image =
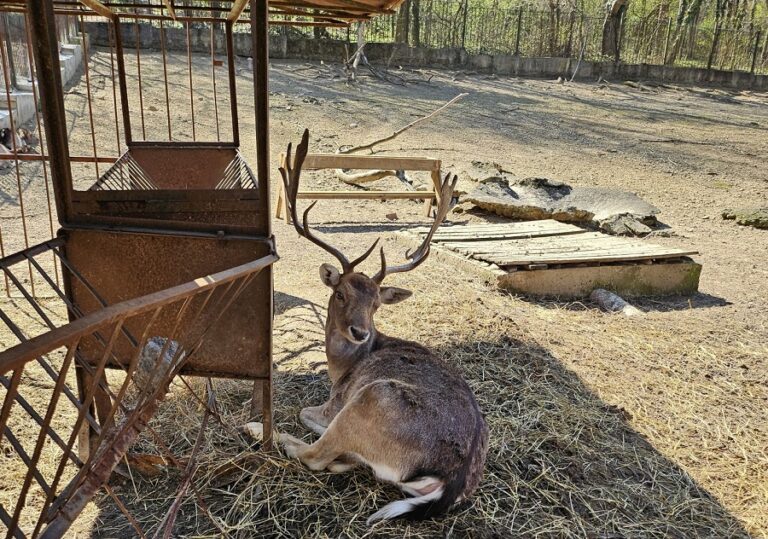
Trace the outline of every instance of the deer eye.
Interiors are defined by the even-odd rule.
[[[336,299],[340,301],[344,301],[345,298],[343,293],[339,291],[336,291],[334,295]]]

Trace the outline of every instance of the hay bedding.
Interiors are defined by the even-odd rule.
[[[438,354],[462,370],[476,393],[492,430],[485,480],[472,500],[441,520],[413,523],[400,521],[367,528],[365,518],[384,504],[403,495],[395,488],[377,482],[366,469],[344,474],[314,473],[279,454],[266,454],[234,429],[211,423],[194,482],[216,524],[187,496],[175,529],[174,536],[289,537],[629,537],[730,537],[747,536],[739,522],[677,466],[628,426],[629,413],[605,404],[555,358],[533,340],[518,337],[517,324],[506,315],[480,317],[482,304],[469,305],[463,313],[476,327],[455,328],[436,305],[405,304],[396,312],[402,319],[415,320],[406,336],[425,340],[429,331]],[[276,352],[278,371],[275,403],[279,430],[303,436],[307,430],[297,420],[300,408],[326,400],[329,389],[325,366],[308,364],[307,357],[319,357],[323,347],[318,304],[306,303],[292,306],[278,318]],[[138,477],[116,489],[148,531],[158,524],[174,497],[180,473],[171,471],[152,478]],[[153,423],[178,455],[188,454],[199,428],[201,409],[187,391],[179,387]],[[244,423],[250,384],[231,381],[215,382],[224,425],[234,426]],[[92,531],[99,536],[123,536],[132,530],[108,500],[99,501],[102,512]],[[501,328],[516,336],[499,338]],[[298,339],[285,340],[280,337],[298,333]],[[202,395],[203,385],[195,382],[192,386]],[[152,450],[151,442],[136,450]]]

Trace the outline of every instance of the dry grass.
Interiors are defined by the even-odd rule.
[[[388,151],[440,156],[447,167],[460,173],[473,159],[501,162],[521,175],[545,175],[579,185],[619,186],[638,192],[663,210],[662,218],[684,236],[654,239],[664,244],[700,248],[704,270],[701,294],[688,299],[647,300],[639,304],[650,314],[633,320],[602,314],[592,305],[534,302],[499,294],[476,277],[433,258],[413,274],[396,276],[392,283],[419,291],[413,300],[379,313],[381,330],[421,341],[461,369],[475,391],[492,430],[485,480],[471,502],[437,522],[364,525],[366,516],[401,494],[363,470],[341,475],[310,472],[278,453],[266,454],[236,430],[247,418],[249,382],[215,381],[223,422],[210,421],[194,483],[214,521],[198,507],[191,493],[185,497],[174,535],[254,537],[728,537],[768,535],[768,312],[764,306],[766,234],[709,218],[725,204],[749,204],[767,197],[761,156],[765,154],[764,127],[745,127],[756,119],[765,126],[765,95],[744,94],[740,105],[716,104],[687,93],[640,94],[619,86],[602,90],[588,84],[555,85],[545,81],[471,79],[452,83],[449,74],[437,74],[434,86],[397,88],[373,82],[352,90],[292,70],[290,63],[272,65],[272,152],[274,156],[308,124],[313,130],[313,151],[334,151],[339,144],[374,138],[417,117],[461,91],[471,89],[473,95],[420,133],[416,131]],[[321,403],[329,391],[323,364],[322,321],[325,292],[318,284],[315,267],[327,258],[295,238],[293,230],[277,223],[275,232],[282,260],[276,274],[276,414],[280,430],[312,438],[297,421],[300,408]],[[343,250],[356,251],[373,239],[385,214],[396,211],[401,220],[392,227],[423,221],[418,204],[330,203],[318,206],[316,221]],[[153,477],[138,474],[114,487],[148,532],[157,526],[175,496],[181,472],[169,467]],[[178,457],[190,455],[203,411],[183,386],[177,384],[152,424]],[[75,525],[80,534],[106,537],[129,536],[133,531],[108,497],[98,498]],[[72,145],[82,152],[91,144],[81,85],[66,98],[73,115]],[[715,138],[723,144],[645,148],[637,139],[664,135],[693,140]],[[6,250],[20,249],[20,233],[12,228],[19,210],[4,206]],[[106,78],[105,58],[97,57],[91,74],[95,81]],[[99,136],[112,133],[108,114],[96,116]],[[102,83],[96,100],[111,107],[110,85]],[[145,70],[160,81],[157,57],[147,56]],[[252,124],[243,123],[243,147],[254,147]],[[209,95],[198,108],[198,121],[211,118]],[[25,199],[29,208],[43,209],[43,192]],[[713,172],[728,180],[730,191],[705,179]],[[0,492],[12,485],[13,474],[3,468]],[[521,104],[518,114],[498,114],[510,101]],[[243,73],[241,102],[254,102]],[[134,450],[160,453],[147,437]],[[146,99],[162,100],[162,85],[155,83]],[[321,104],[303,103],[303,95],[320,96]],[[242,107],[242,118],[254,118],[249,106]],[[203,385],[195,380],[192,386],[202,395]]]
[[[218,398],[227,428],[211,427],[195,482],[215,520],[215,526],[188,495],[175,531],[179,536],[288,537],[500,537],[523,536],[568,537],[738,537],[766,530],[760,508],[767,498],[754,488],[756,479],[765,478],[766,460],[759,450],[766,426],[753,423],[762,411],[737,396],[730,403],[744,420],[728,447],[695,447],[695,436],[705,440],[724,427],[712,413],[712,395],[722,390],[690,385],[690,367],[708,353],[718,355],[724,350],[693,345],[699,335],[674,338],[658,324],[666,312],[631,321],[603,314],[580,305],[531,304],[485,289],[482,284],[433,260],[419,273],[402,278],[398,284],[424,289],[436,275],[448,275],[441,291],[381,313],[384,331],[427,342],[447,361],[459,366],[476,393],[492,432],[485,479],[473,500],[441,520],[418,523],[399,522],[365,527],[366,516],[401,494],[363,470],[341,475],[311,472],[278,454],[264,454],[234,430],[245,421],[249,386],[245,383],[216,381]],[[329,390],[324,366],[312,363],[322,355],[322,327],[317,317],[320,305],[278,293],[276,410],[279,430],[297,434],[307,433],[297,420],[300,408],[324,401]],[[178,473],[140,480],[117,489],[149,530],[158,523],[174,496]],[[179,454],[189,453],[202,411],[180,387],[154,422]],[[101,522],[94,529],[97,535],[113,536],[127,531],[127,523],[103,500]],[[763,361],[756,342],[724,344],[734,362]],[[557,357],[557,348],[568,349],[568,363],[576,368],[589,359],[591,388]],[[728,380],[725,385],[758,383],[757,375]],[[682,355],[689,364],[667,360]],[[670,373],[659,376],[664,363]]]

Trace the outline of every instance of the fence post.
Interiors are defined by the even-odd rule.
[[[754,47],[753,50],[751,66],[750,73],[754,75],[759,46],[761,35],[761,30],[757,30]]]
[[[463,17],[462,27],[461,44],[461,48],[465,50],[466,38],[467,21],[468,15],[468,0],[465,0],[464,4]]]
[[[515,55],[518,56],[520,55],[520,37],[522,21],[522,7],[518,8],[517,28],[516,32]]]
[[[669,18],[667,28],[664,47],[663,52],[662,65],[667,65],[667,58],[669,42],[671,32],[672,24],[672,18]]]
[[[2,33],[0,37],[7,49],[8,58],[9,80],[9,85],[14,88],[17,86],[17,81],[10,32],[10,28],[8,20],[8,14],[4,13],[2,16]],[[10,109],[10,103],[8,105]]]

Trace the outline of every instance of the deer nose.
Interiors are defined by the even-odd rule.
[[[349,330],[354,339],[361,343],[367,341],[370,335],[369,331],[364,330],[354,326],[350,326]]]

